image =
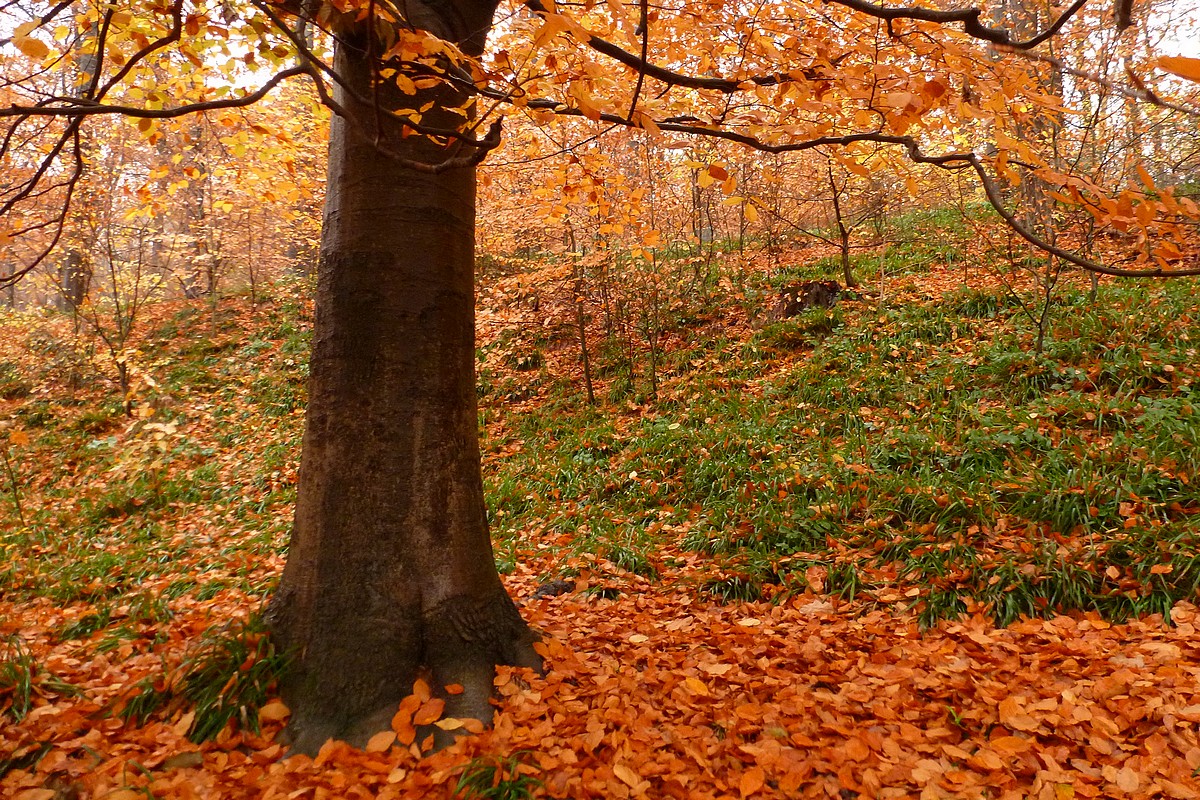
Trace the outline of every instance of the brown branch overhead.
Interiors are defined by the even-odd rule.
[[[171,119],[194,113],[230,108],[244,107],[256,103],[268,94],[280,83],[289,78],[310,73],[309,66],[297,66],[276,73],[255,91],[239,97],[193,103],[162,109],[152,109],[95,102],[84,98],[56,97],[33,106],[22,106],[16,105],[0,108],[0,117],[22,117],[27,118],[35,116],[81,118],[93,115],[113,114],[135,118],[154,119]]]
[[[954,23],[961,23],[966,34],[974,38],[996,44],[1023,50],[1033,48],[1052,37],[1086,4],[1087,0],[1077,0],[1067,9],[1044,31],[1027,40],[1014,40],[1007,30],[989,27],[981,22],[983,11],[975,7],[960,9],[941,10],[912,7],[887,7],[864,0],[822,0],[843,6],[875,18],[891,22],[900,19],[928,22],[943,25]]]
[[[908,7],[892,8],[875,4],[865,0],[822,0],[835,3],[890,23],[898,19],[909,19],[940,24],[961,23],[965,32],[972,37],[998,45],[1019,50],[1029,50],[1053,37],[1089,0],[1077,0],[1041,33],[1027,40],[1014,40],[1007,30],[985,26],[980,20],[983,12],[978,8],[940,10]],[[639,56],[612,42],[590,34],[583,43],[593,50],[614,60],[637,72],[639,83],[647,76],[671,86],[712,90],[728,94],[741,91],[746,84],[765,87],[794,82],[800,78],[810,81],[820,80],[824,77],[819,67],[807,67],[797,71],[751,76],[738,80],[696,76],[674,71],[649,62],[646,53],[646,30],[641,28],[643,54]],[[525,6],[544,20],[551,13],[541,0],[526,0]],[[846,55],[831,60],[831,66],[836,66]]]
[[[739,80],[695,76],[673,71],[649,62],[645,57],[640,57],[605,39],[589,35],[584,44],[599,53],[609,57],[640,74],[669,85],[685,88],[712,90],[728,94],[741,91],[746,84],[768,87],[794,82],[797,78],[796,72],[789,72],[752,76]],[[551,13],[540,0],[526,0],[525,6],[542,18]],[[820,80],[823,76],[819,68],[808,67],[797,71],[806,81]],[[840,62],[843,56],[832,61],[833,66]]]
[[[1133,0],[1116,0],[1114,10],[1114,14],[1116,25],[1118,31],[1123,31],[1133,25],[1132,12]]]
[[[640,9],[640,21],[636,32],[641,38],[641,63],[648,63],[649,33],[649,17],[648,0],[641,0]],[[637,106],[646,75],[640,68],[637,73],[637,79],[627,117],[632,120]]]
[[[97,91],[97,98],[55,97],[35,105],[0,108],[0,117],[61,117],[70,119],[73,130],[84,117],[96,114],[118,114],[134,118],[167,119],[210,110],[248,106],[263,98],[283,80],[306,73],[313,81],[323,102],[337,114],[361,124],[357,110],[346,108],[331,97],[321,73],[348,90],[334,70],[316,58],[262,0],[251,0],[299,48],[304,64],[277,73],[255,91],[240,97],[186,104],[166,109],[148,109],[99,102],[138,61],[180,39],[182,0],[174,0],[171,8],[172,24],[166,35],[144,46],[116,77]],[[1091,272],[1121,277],[1174,277],[1200,275],[1200,266],[1176,270],[1152,269],[1140,270],[1109,267],[1064,250],[1030,232],[1005,206],[997,185],[977,155],[966,151],[927,156],[913,137],[871,132],[819,137],[803,141],[772,144],[745,133],[708,126],[697,120],[677,116],[653,124],[661,131],[721,139],[767,153],[799,152],[826,146],[844,147],[863,142],[904,147],[911,161],[947,169],[972,169],[979,177],[989,201],[1013,231],[1042,250]],[[802,79],[813,80],[822,77],[819,67],[736,80],[688,75],[650,63],[647,57],[647,29],[640,30],[643,51],[640,57],[600,37],[588,36],[583,44],[637,72],[639,89],[646,76],[672,86],[734,94],[752,86],[773,86]],[[826,0],[887,21],[910,19],[938,24],[961,23],[966,34],[1013,50],[1027,50],[1054,35],[1088,0],[1077,0],[1042,33],[1026,41],[1015,42],[1007,32],[981,24],[979,8],[942,11],[918,8],[887,8],[862,0]],[[439,163],[417,163],[399,157],[381,143],[380,153],[414,170],[433,174],[476,165],[500,143],[500,120],[494,121],[485,136],[477,139],[462,131],[434,130],[400,114],[392,114],[402,124],[423,135],[442,137],[476,150],[469,155],[452,156]],[[534,99],[519,105],[566,116],[588,116],[582,111],[549,99]],[[633,113],[639,93],[635,91],[631,113],[624,117],[609,112],[590,115],[614,126],[643,127]],[[513,104],[514,96],[473,86],[468,88],[483,97]],[[368,111],[377,105],[349,90],[351,103]],[[552,13],[538,0],[527,0],[526,6],[543,18]],[[28,269],[0,279],[0,285],[13,280]],[[1162,105],[1191,114],[1197,112],[1158,101]],[[71,134],[62,138],[51,161]],[[457,83],[455,76],[447,75],[442,78]]]
[[[656,125],[661,130],[720,139],[737,143],[761,152],[774,153],[801,152],[825,146],[846,146],[863,142],[868,142],[905,147],[910,161],[949,170],[972,169],[978,176],[989,202],[1008,226],[1020,236],[1043,251],[1090,272],[1116,277],[1139,278],[1171,278],[1200,276],[1200,266],[1171,270],[1159,268],[1145,269],[1131,269],[1109,266],[1086,258],[1051,243],[1033,233],[1006,208],[998,186],[977,154],[970,152],[956,152],[934,155],[925,154],[914,137],[873,132],[855,133],[838,136],[826,136],[783,144],[770,144],[747,134],[692,124],[661,122]],[[552,112],[558,115],[587,117],[582,111],[551,100],[536,100],[522,104],[530,108]],[[601,112],[599,121],[631,128],[642,127],[619,115]]]
[[[170,9],[172,23],[171,28],[166,36],[161,37],[147,44],[129,58],[125,64],[105,85],[99,94],[99,98],[103,97],[123,80],[140,62],[153,53],[170,45],[180,40],[183,26],[183,0],[175,0]],[[99,73],[99,65],[97,65],[97,76]]]
[[[8,287],[36,269],[55,249],[62,237],[76,187],[84,172],[84,165],[79,130],[82,119],[71,119],[66,130],[52,149],[43,159],[35,175],[25,182],[25,187],[13,198],[0,205],[0,218],[4,217],[20,202],[34,192],[42,177],[57,158],[69,140],[74,143],[72,169],[64,185],[65,196],[56,216],[49,223],[54,229],[50,240],[29,263],[7,275],[0,275],[0,287]]]
[[[60,0],[60,2],[47,11],[47,12],[37,19],[35,27],[39,28],[54,20],[57,16],[72,5],[78,0]],[[0,46],[4,46],[12,43],[12,37],[0,38]]]

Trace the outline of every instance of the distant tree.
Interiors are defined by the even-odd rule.
[[[972,148],[932,152],[953,142],[952,131],[977,141],[983,130],[1002,133],[1014,114],[1044,114],[1053,103],[1029,77],[1037,62],[994,57],[976,42],[1010,50],[1031,50],[1061,30],[1088,1],[1080,0],[1024,42],[983,23],[980,10],[884,7],[862,0],[683,6],[596,4],[563,8],[532,0],[508,20],[490,62],[481,59],[497,8],[495,0],[348,0],[297,3],[134,0],[120,6],[79,0],[30,0],[28,17],[7,38],[1,113],[11,124],[0,144],[0,212],[10,220],[0,243],[21,241],[32,257],[2,280],[13,281],[53,252],[88,156],[80,144],[83,121],[99,113],[128,115],[151,141],[165,119],[253,104],[285,80],[305,75],[334,114],[320,259],[310,390],[295,520],[286,567],[268,612],[272,633],[296,660],[285,690],[294,749],[312,753],[330,736],[360,744],[388,724],[400,699],[422,675],[436,688],[458,685],[447,697],[447,714],[487,720],[495,665],[540,666],[533,637],[499,580],[492,555],[481,483],[474,377],[473,266],[476,166],[500,141],[502,113],[525,113],[543,121],[562,116],[644,131],[648,137],[707,136],[768,152],[795,152],[867,142],[901,148],[915,162],[973,173],[1003,211],[992,171],[1034,170],[1048,186],[1056,173],[1031,142],[1010,141],[990,165]],[[1097,205],[1096,217],[1174,241],[1172,226],[1197,217],[1196,209],[1160,191],[1129,194],[1129,214],[1096,201],[1096,189],[1076,182],[1077,202]],[[1198,274],[1164,250],[1130,266],[1108,267],[1048,242],[1002,211],[1022,236],[1070,262],[1113,275]],[[64,95],[44,88],[39,77],[70,62],[74,51],[97,59],[75,91]],[[335,42],[333,59],[298,24],[296,17],[324,30]],[[271,72],[254,92],[232,89]],[[722,191],[732,195],[737,176],[723,175]],[[191,80],[197,69],[215,73],[211,83]]]

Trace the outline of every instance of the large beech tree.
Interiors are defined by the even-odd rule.
[[[336,100],[350,118],[335,117],[332,128],[328,187],[318,280],[310,388],[294,530],[284,573],[268,615],[279,642],[297,655],[285,697],[294,710],[290,728],[297,748],[311,752],[330,736],[357,742],[388,726],[398,704],[422,670],[429,670],[434,686],[459,685],[465,690],[449,697],[448,714],[490,719],[489,699],[495,664],[538,666],[531,635],[499,580],[489,540],[480,469],[474,363],[474,300],[475,152],[461,141],[448,147],[425,136],[405,136],[404,126],[384,113],[368,123],[377,103],[386,112],[430,106],[421,126],[452,131],[458,122],[448,110],[469,107],[461,93],[444,84],[408,97],[392,83],[376,83],[377,67],[370,32],[353,25],[339,41],[334,67],[341,80]],[[423,28],[477,56],[495,8],[489,1],[408,5],[409,13]],[[388,142],[388,156],[381,156],[375,139]]]
[[[0,145],[0,245],[12,259],[0,282],[11,282],[44,262],[70,237],[70,203],[88,164],[84,122],[97,114],[130,116],[151,141],[171,119],[252,104],[287,78],[307,78],[334,112],[307,415],[294,529],[283,576],[267,613],[274,637],[295,656],[285,689],[294,748],[313,753],[329,736],[359,743],[386,725],[417,677],[447,692],[447,714],[487,720],[495,665],[541,666],[533,638],[499,580],[492,557],[481,481],[474,379],[473,263],[476,166],[500,140],[500,112],[577,119],[584,125],[635,128],[652,137],[703,136],[775,153],[824,148],[841,152],[852,169],[857,146],[892,147],[916,163],[971,173],[1015,231],[1057,257],[1091,270],[1119,275],[1199,274],[1178,233],[1197,218],[1196,206],[1174,198],[1169,187],[1123,188],[1117,197],[1012,135],[1023,115],[1059,113],[1060,99],[1045,96],[1037,70],[1058,70],[1078,81],[1105,80],[1054,59],[999,55],[1037,49],[1085,11],[1086,0],[1045,16],[1035,32],[1018,42],[981,10],[886,7],[866,1],[683,4],[585,4],[565,10],[534,0],[507,17],[494,58],[481,60],[498,6],[490,0],[315,0],[311,2],[132,0],[122,7],[83,0],[28,1],[0,44],[8,56],[0,112],[9,125]],[[1024,171],[1061,190],[1055,201],[1083,206],[1100,227],[1115,225],[1138,243],[1123,264],[1102,264],[1025,228],[1006,206],[995,173],[1015,182]],[[1131,69],[1125,96],[1165,113],[1194,114],[1193,106],[1164,99]],[[711,168],[704,175],[732,191],[731,176]],[[1177,58],[1160,63],[1190,75],[1196,64]],[[987,160],[976,145],[988,138],[1002,143]],[[197,66],[215,73],[212,83],[192,79]],[[1131,4],[1121,1],[1116,16],[1128,25]],[[259,78],[253,91],[232,90]]]

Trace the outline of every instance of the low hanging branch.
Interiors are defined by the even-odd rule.
[[[697,76],[676,72],[649,62],[645,57],[636,55],[607,40],[588,34],[582,43],[601,54],[611,58],[641,75],[674,87],[711,90],[729,94],[742,91],[746,84],[765,87],[776,86],[793,82],[801,78],[808,81],[820,80],[823,76],[820,67],[808,67],[792,72],[784,72],[767,75],[752,76],[738,80]],[[552,14],[540,0],[527,0],[526,7],[544,19]],[[831,66],[836,66],[845,56],[830,61]]]
[[[646,51],[647,21],[638,29],[643,39],[642,55],[638,56],[607,40],[588,34],[581,38],[582,42],[594,51],[613,59],[638,73],[640,81],[647,76],[670,86],[734,93],[743,90],[747,84],[764,87],[776,86],[800,80],[815,81],[823,77],[820,67],[808,67],[794,71],[746,77],[738,80],[697,76],[676,72],[648,62]],[[980,22],[983,10],[974,8],[941,11],[921,8],[889,8],[861,0],[822,0],[834,3],[885,21],[890,25],[900,18],[939,24],[962,23],[964,32],[976,39],[1019,50],[1031,49],[1052,38],[1089,0],[1077,0],[1042,32],[1027,40],[1014,40],[1006,30],[988,27]],[[527,0],[524,6],[543,19],[549,18],[552,13],[540,0]],[[845,56],[830,60],[830,66],[836,67]]]
[[[247,107],[254,104],[266,96],[284,80],[309,73],[308,66],[298,66],[283,70],[275,74],[254,91],[237,97],[184,104],[167,108],[157,109],[104,103],[84,98],[55,96],[34,105],[13,105],[0,108],[0,118],[11,117],[31,118],[39,116],[81,118],[96,115],[116,115],[141,119],[170,119],[213,110]]]
[[[972,169],[978,176],[990,204],[1012,230],[1039,249],[1090,272],[1118,277],[1148,278],[1200,276],[1200,267],[1132,269],[1106,265],[1061,248],[1030,231],[1005,205],[999,186],[975,153],[952,153],[934,156],[924,154],[913,137],[872,132],[819,137],[799,142],[771,144],[751,135],[704,124],[699,119],[688,116],[655,121],[654,127],[663,131],[721,139],[767,153],[799,152],[825,146],[847,146],[864,141],[903,146],[913,162],[951,170]],[[941,10],[909,7],[891,8],[863,0],[825,0],[887,22],[890,31],[895,20],[905,19],[942,25],[961,24],[966,35],[993,44],[997,49],[1048,62],[1077,77],[1095,81],[1096,76],[1065,68],[1055,59],[1027,52],[1056,35],[1084,6],[1088,0],[1076,0],[1043,31],[1026,40],[1015,40],[1007,30],[989,27],[980,21],[983,13],[980,8]],[[810,67],[795,72],[753,76],[737,80],[686,75],[649,63],[646,50],[647,29],[639,27],[644,50],[640,57],[600,37],[585,35],[580,40],[588,47],[638,72],[634,104],[645,78],[652,78],[673,87],[713,90],[729,94],[743,91],[747,85],[774,86],[803,78],[810,81],[820,78],[820,69]],[[617,126],[647,127],[644,120],[635,120],[632,112],[624,117],[611,113],[588,114],[554,100],[523,100],[524,107],[572,116],[585,116]],[[1140,86],[1141,91],[1125,90],[1127,96],[1192,115],[1197,113],[1192,109],[1162,100]],[[525,6],[545,20],[552,14],[540,0],[527,0]],[[1126,0],[1117,0],[1118,27],[1128,26]],[[487,94],[495,100],[508,100],[504,94]]]
[[[895,20],[903,19],[933,23],[941,25],[961,23],[966,34],[976,39],[1021,50],[1032,49],[1051,38],[1086,4],[1087,0],[1077,0],[1042,32],[1026,40],[1014,40],[1007,30],[985,26],[980,20],[983,14],[982,9],[974,8],[943,10],[907,7],[891,8],[862,0],[822,0],[849,8],[872,17],[886,21],[890,27]]]
[[[656,125],[660,130],[730,141],[761,152],[776,154],[806,151],[827,146],[844,147],[859,143],[868,142],[904,147],[911,162],[951,170],[971,169],[978,177],[989,202],[1009,227],[1021,237],[1043,251],[1090,272],[1116,277],[1139,278],[1174,278],[1200,276],[1200,265],[1171,270],[1161,268],[1137,269],[1113,267],[1084,257],[1053,244],[1029,230],[1005,205],[999,186],[977,154],[969,152],[956,152],[934,155],[924,153],[914,137],[868,132],[818,137],[802,141],[777,144],[764,142],[748,134],[697,125],[663,121]],[[521,104],[529,108],[550,111],[558,115],[586,117],[582,111],[551,100],[532,100]],[[613,125],[634,128],[643,127],[618,114],[600,113],[599,120]]]

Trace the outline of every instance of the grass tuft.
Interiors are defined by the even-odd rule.
[[[273,695],[274,687],[288,667],[289,659],[275,649],[258,616],[249,621],[221,626],[206,633],[175,669],[142,680],[117,713],[125,720],[141,726],[158,712],[185,707],[194,710],[194,718],[186,734],[195,744],[212,740],[231,722],[241,728],[255,732],[259,730],[258,711]]]
[[[487,756],[476,757],[461,767],[453,795],[461,800],[530,800],[543,783],[532,774],[537,768],[524,761],[528,753],[518,752],[505,757]]]

